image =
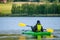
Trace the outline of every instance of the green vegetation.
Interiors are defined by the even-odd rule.
[[[18,1],[23,2],[46,2],[46,1],[50,2],[59,1],[60,3],[60,0],[14,0],[14,2],[20,2]]]
[[[38,4],[40,5],[32,4],[23,4],[20,6],[21,5],[17,6],[16,4],[13,4],[12,9],[12,14],[19,14],[21,17],[21,15],[25,16],[29,16],[30,14],[30,16],[34,15],[45,14],[60,14],[60,4],[58,5],[55,3],[51,3],[53,4]]]
[[[33,2],[31,1],[35,2],[39,2],[41,0],[14,0],[14,2],[18,2],[21,1],[25,2],[29,1]]]
[[[58,14],[60,14],[60,3],[57,8]]]
[[[15,0],[0,0],[0,4],[3,4],[13,2]]]
[[[27,4],[29,3],[25,4],[19,4],[15,3],[11,4],[13,3],[0,4],[0,10],[1,8],[0,12],[0,16],[60,16],[60,3],[55,3],[57,2],[49,3],[50,2],[43,4],[38,4],[40,3],[36,4]]]
[[[10,3],[6,4],[0,4],[0,10],[1,8],[0,12],[0,16],[5,15],[10,15],[11,13],[12,4]]]
[[[13,2],[15,0],[7,0],[7,2]]]
[[[23,1],[29,1],[27,0],[14,0],[14,2]]]
[[[48,0],[49,2],[53,2],[57,0]]]

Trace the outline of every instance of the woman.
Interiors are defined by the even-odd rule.
[[[32,31],[35,32],[43,32],[43,28],[39,20],[37,20],[37,24],[33,27],[31,27]]]

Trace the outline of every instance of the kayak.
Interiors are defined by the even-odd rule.
[[[28,32],[23,32],[23,34],[32,35],[51,35],[51,33],[49,32],[38,32],[26,31]]]

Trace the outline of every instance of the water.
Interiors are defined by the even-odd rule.
[[[56,31],[56,32],[49,36],[48,35],[41,37],[43,36],[38,35],[36,36],[23,34],[22,33],[21,34],[22,30],[20,32],[16,32],[19,30],[15,31],[17,30],[11,30],[11,32],[9,31],[4,31],[5,33],[0,34],[0,40],[60,40],[60,33],[57,33],[60,32],[60,30],[58,30],[58,32],[56,30],[53,31]],[[0,33],[1,33],[1,32],[0,31]]]
[[[60,17],[0,17],[0,40],[60,40]],[[23,31],[26,30],[31,30],[31,28],[29,27],[21,27],[17,25],[22,22],[28,25],[33,26],[35,25],[37,20],[41,20],[40,21],[44,29],[50,28],[54,29],[54,31],[52,35],[48,36],[42,36],[44,37],[40,36],[35,36],[22,34]]]

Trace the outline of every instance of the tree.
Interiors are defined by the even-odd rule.
[[[60,14],[60,3],[57,8],[57,13]]]
[[[56,1],[54,0],[47,0],[50,2]]]
[[[32,1],[39,2],[40,2],[40,0],[34,0]]]
[[[8,1],[6,0],[0,0],[1,3],[6,3]]]
[[[29,1],[27,0],[14,0],[14,2],[23,1]]]
[[[60,3],[60,0],[59,1]]]

